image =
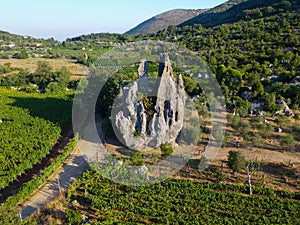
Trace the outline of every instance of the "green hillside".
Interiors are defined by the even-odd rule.
[[[252,19],[264,18],[268,16],[275,15],[278,13],[286,11],[290,11],[298,13],[300,12],[300,3],[296,0],[292,1],[278,0],[267,0],[263,1],[259,0],[233,0],[225,3],[202,14],[180,24],[180,26],[199,24],[203,25],[205,27],[212,27],[220,24],[236,22],[241,20],[248,21]]]
[[[166,29],[155,34],[146,36],[139,36],[140,40],[148,38],[170,40],[165,37],[175,37],[172,41],[197,52],[205,60],[216,75],[225,95],[228,109],[232,109],[235,107],[232,102],[237,97],[242,97],[242,93],[246,91],[250,92],[252,101],[256,100],[261,100],[266,102],[266,109],[269,113],[273,113],[279,110],[275,100],[282,97],[291,104],[294,108],[299,108],[299,85],[294,85],[288,84],[300,74],[300,58],[299,54],[300,44],[300,18],[298,1],[282,1],[282,2],[261,8],[260,11],[266,12],[257,18],[252,16],[247,19],[206,28],[199,24]],[[273,78],[277,78],[278,82],[272,82]],[[246,12],[239,15],[246,17]],[[257,4],[261,7],[262,3]],[[255,2],[254,0],[248,2]]]

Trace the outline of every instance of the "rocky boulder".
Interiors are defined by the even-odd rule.
[[[141,63],[138,70],[139,79],[131,84],[123,87],[122,105],[123,104],[122,110],[116,113],[115,120],[115,126],[117,130],[117,135],[126,146],[135,149],[146,146],[156,148],[162,144],[167,142],[175,145],[179,138],[183,127],[183,123],[185,104],[185,94],[183,80],[180,74],[175,78],[173,75],[173,69],[168,54],[162,54],[160,60],[157,80],[150,85],[148,81],[148,62],[144,60]]]

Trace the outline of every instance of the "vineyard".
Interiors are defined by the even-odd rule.
[[[87,215],[98,224],[195,224],[300,224],[299,213],[300,209],[296,194],[283,192],[280,197],[271,189],[257,189],[256,194],[250,197],[244,193],[245,188],[232,185],[224,185],[212,183],[201,183],[189,180],[169,180],[153,186],[143,187],[125,186],[113,183],[105,179],[99,174],[91,170],[85,173],[81,179],[70,188],[69,197],[69,204],[72,205],[67,211],[67,219],[70,224],[76,224],[75,217],[81,218],[80,214]],[[74,202],[78,202],[81,205],[76,205],[77,210],[74,210]],[[82,211],[78,209],[87,209]]]
[[[62,92],[56,95],[52,95],[35,93],[30,94],[4,88],[0,88],[0,175],[0,189],[7,186],[26,170],[31,168],[43,158],[45,157],[59,137],[62,129],[64,128],[71,117],[71,107],[72,105],[71,96],[66,93]]]

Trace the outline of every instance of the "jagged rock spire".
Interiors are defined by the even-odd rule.
[[[170,59],[168,54],[166,53],[162,53],[160,57],[159,69],[158,73],[158,77],[164,77],[173,76],[173,72]]]
[[[139,68],[138,69],[139,78],[146,77],[148,77],[148,61],[145,60],[147,59],[143,59],[140,64]]]
[[[143,59],[140,64],[138,70],[139,77],[138,84],[138,89],[143,93],[147,92],[149,88],[148,83],[148,61],[145,59]]]
[[[123,111],[120,111],[116,116],[115,124],[119,131],[125,144],[129,147],[135,149],[139,147],[146,146],[157,148],[162,144],[168,142],[175,145],[178,137],[180,134],[183,126],[183,122],[185,103],[185,95],[183,81],[181,75],[179,75],[174,79],[171,62],[168,54],[161,54],[158,72],[158,77],[155,84],[151,84],[151,93],[149,93],[148,82],[148,63],[146,60],[142,60],[138,70],[139,79],[129,86],[123,88]],[[143,104],[143,102],[140,98],[140,93],[144,93],[144,96],[155,97],[155,104],[152,110],[154,113],[149,114],[148,110]],[[138,137],[133,135],[138,133]]]

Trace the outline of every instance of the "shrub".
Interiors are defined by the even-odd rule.
[[[135,130],[133,133],[134,136],[136,137],[140,137],[141,135],[141,131]]]
[[[161,155],[163,158],[167,157],[173,153],[173,146],[169,143],[163,143],[165,144],[161,144],[160,147],[161,151]]]
[[[199,139],[200,131],[200,129],[196,127],[190,126],[186,126],[188,127],[184,128],[182,134],[183,132],[183,141],[188,144],[197,144]]]
[[[288,134],[282,138],[280,142],[281,142],[282,147],[290,148],[294,147],[296,142],[293,136],[294,135]]]
[[[241,152],[234,151],[230,151],[229,154],[228,158],[228,162],[227,162],[229,167],[234,173],[239,172],[244,168],[246,167],[246,162],[244,157]]]
[[[72,210],[68,209],[66,213],[66,216],[67,224],[74,225],[78,225],[82,224],[82,217],[80,212],[76,210]]]
[[[131,165],[137,166],[141,166],[142,164],[141,157],[142,159],[140,152],[135,152],[131,157],[130,159]]]

